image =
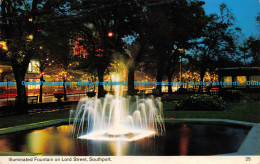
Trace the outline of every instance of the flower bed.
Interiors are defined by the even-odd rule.
[[[179,102],[175,104],[175,110],[179,110],[196,111],[222,111],[224,108],[224,102],[221,97],[219,97],[215,95],[203,95],[196,94],[186,98],[186,99]]]

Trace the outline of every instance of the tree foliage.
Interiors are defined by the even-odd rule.
[[[234,26],[234,22],[235,18],[225,4],[220,4],[220,15],[213,14],[209,15],[208,20],[209,20],[207,25],[203,31],[202,37],[197,40],[197,44],[195,47],[194,51],[196,55],[195,59],[196,59],[198,63],[201,81],[203,81],[204,75],[207,70],[212,71],[217,70],[215,69],[223,67],[230,61],[235,60],[238,56],[236,55],[237,49],[236,43],[237,35],[240,31],[240,29]]]

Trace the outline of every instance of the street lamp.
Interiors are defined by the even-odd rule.
[[[184,49],[180,48],[177,50],[181,53],[180,58],[180,88],[183,88],[182,83],[182,54],[184,51]]]
[[[108,32],[108,37],[110,37],[110,38],[114,36],[114,33],[112,32]]]

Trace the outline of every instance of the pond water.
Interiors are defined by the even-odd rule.
[[[131,156],[168,156],[191,155],[212,155],[236,152],[242,143],[250,129],[251,128],[246,127],[221,124],[183,123],[166,123],[166,135],[151,137],[129,142],[124,141],[100,141],[81,139],[71,137],[68,132],[71,126],[67,125],[60,125],[48,127],[41,129],[12,133],[0,136],[0,151],[11,151],[37,153],[63,155],[88,156],[124,155]]]

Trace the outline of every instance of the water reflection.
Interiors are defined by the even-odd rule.
[[[180,154],[178,155],[188,155],[189,142],[190,140],[191,135],[191,131],[190,127],[189,127],[185,124],[183,124],[179,130],[180,134],[180,149],[179,147]]]
[[[65,125],[57,127],[49,127],[45,129],[32,131],[32,132],[28,134],[27,138],[28,148],[29,152],[37,153],[52,154],[73,155],[75,151],[75,144],[74,140],[70,139],[68,136],[68,130],[69,126]]]
[[[111,151],[113,155],[118,156],[122,156],[127,154],[127,151],[129,147],[129,142],[123,142],[117,141],[119,142],[110,142],[109,145]]]
[[[11,143],[9,139],[4,137],[0,137],[0,150],[3,151],[11,151]]]

